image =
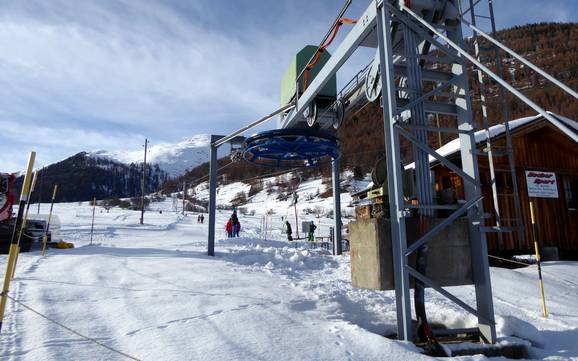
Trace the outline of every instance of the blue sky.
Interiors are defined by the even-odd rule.
[[[109,150],[138,149],[146,136],[154,143],[175,142],[199,133],[227,133],[272,110],[278,105],[280,79],[293,54],[306,44],[317,44],[343,3],[339,0],[237,0],[83,0],[24,0],[0,2],[0,171],[23,170],[29,150],[37,150],[39,166],[65,158],[82,150]],[[578,1],[494,0],[497,10],[496,16],[499,28],[541,21],[578,22]],[[369,61],[368,53],[361,53],[352,59],[351,65],[338,75],[338,82],[343,83]],[[347,16],[357,17],[367,5],[367,1],[355,0]]]

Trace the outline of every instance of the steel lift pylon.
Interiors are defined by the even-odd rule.
[[[410,341],[414,339],[410,290],[410,277],[426,287],[430,287],[477,318],[478,323],[475,329],[445,330],[446,334],[476,331],[482,342],[495,343],[496,335],[493,304],[477,157],[472,110],[466,64],[471,63],[479,70],[554,124],[560,124],[558,120],[501,78],[465,50],[462,28],[467,27],[493,42],[504,51],[519,56],[494,39],[463,19],[459,0],[372,0],[354,26],[335,49],[331,57],[318,72],[305,91],[292,102],[226,137],[212,141],[209,214],[209,255],[214,255],[215,190],[216,186],[216,148],[236,136],[278,115],[278,129],[287,129],[311,126],[327,129],[336,125],[330,118],[321,116],[314,122],[308,115],[317,94],[359,47],[371,47],[377,50],[371,67],[364,72],[365,94],[371,99],[380,99],[383,111],[388,181],[384,185],[389,196],[398,339]],[[426,276],[423,270],[409,265],[409,256],[423,249],[433,237],[461,217],[467,217],[471,252],[473,284],[475,291],[475,304],[470,304],[454,295]],[[433,158],[463,179],[465,195],[463,201],[454,207],[451,214],[435,225],[427,221],[439,209],[448,210],[448,205],[435,205],[429,165]],[[418,203],[410,204],[404,199],[402,181],[403,168],[400,144],[402,138],[413,144]],[[456,135],[460,141],[461,166],[454,164],[429,146],[428,137],[430,132],[444,132]],[[408,246],[405,220],[415,208],[426,225],[419,239]],[[333,161],[333,179],[336,213],[336,236],[340,235],[339,198],[339,166]],[[453,119],[452,126],[431,125],[430,116],[435,114]],[[542,71],[542,75],[575,97],[576,93]]]
[[[388,173],[387,192],[390,196],[390,209],[398,331],[398,339],[413,340],[414,333],[411,320],[410,276],[439,292],[478,317],[478,329],[484,340],[493,344],[495,337],[494,315],[485,236],[479,231],[481,193],[476,160],[472,151],[475,147],[468,82],[463,59],[438,41],[416,18],[422,19],[436,28],[442,27],[449,38],[458,44],[462,44],[461,22],[457,20],[458,8],[452,1],[412,1],[412,8],[405,8],[406,2],[390,1],[372,1],[368,7],[303,94],[295,103],[295,107],[286,113],[277,125],[281,128],[299,126],[303,119],[303,113],[316,94],[353,53],[360,46],[376,47],[376,57],[366,79],[366,93],[381,93],[383,110]],[[417,270],[409,266],[408,257],[423,246],[438,232],[464,214],[469,218],[474,283],[476,290],[476,306],[472,307],[448,292]],[[414,144],[416,182],[418,193],[418,212],[425,217],[431,216],[437,207],[433,199],[428,157],[432,156],[464,179],[465,187],[465,203],[456,208],[452,215],[436,226],[429,229],[411,247],[407,247],[405,219],[411,206],[405,203],[402,187],[401,136]],[[462,167],[458,167],[432,150],[427,141],[427,132],[440,129],[427,125],[427,115],[436,113],[456,117],[456,128],[444,130],[460,135]],[[441,85],[426,91],[426,82],[431,80],[442,81]],[[433,95],[446,95],[446,101],[431,101]],[[438,64],[440,71],[433,67],[427,69],[422,65],[427,62]],[[331,124],[319,124],[323,129]],[[448,89],[449,94],[441,94]]]

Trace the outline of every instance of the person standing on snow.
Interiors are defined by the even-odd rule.
[[[234,210],[232,215],[231,218],[233,230],[233,236],[234,238],[236,234],[238,237],[239,230],[237,229],[241,227],[240,226],[236,210]]]
[[[237,221],[237,223],[236,228],[234,225],[234,237],[239,237],[239,234],[241,227],[240,221]]]
[[[314,233],[317,227],[315,225],[313,221],[311,221],[308,234],[308,241],[313,242],[314,240]]]
[[[226,231],[229,239],[233,237],[233,227],[232,220],[230,217],[227,223],[225,229],[226,227]]]
[[[293,241],[292,234],[292,229],[290,224],[289,221],[286,221],[285,226],[286,224],[286,232],[288,241]]]

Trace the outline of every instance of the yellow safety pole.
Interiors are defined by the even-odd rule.
[[[537,239],[536,225],[534,209],[533,202],[530,201],[530,208],[532,228],[533,234],[535,251],[538,269],[539,282],[541,295],[541,299],[543,314],[544,317],[548,317],[548,312],[545,300],[545,295],[542,274],[541,267],[541,263],[538,244]]]
[[[31,152],[28,160],[27,171],[25,175],[19,203],[19,207],[15,225],[12,234],[7,264],[0,301],[0,331],[1,331],[9,289],[13,269],[15,262],[18,247],[17,240],[18,227],[22,220],[27,200],[29,195],[28,192],[30,186],[32,171],[35,160],[36,152]]]
[[[48,220],[46,229],[43,237],[42,250],[42,256],[45,256],[46,251],[48,234],[51,222],[52,213],[58,186],[56,183],[54,186],[51,202],[51,203]]]
[[[31,196],[34,190],[36,182],[38,176],[38,172],[34,172],[34,176],[33,176],[29,191],[28,192],[28,198],[26,202],[26,206],[23,221],[19,233],[17,243],[17,251],[16,256],[12,270],[11,278],[13,279],[14,277],[21,248],[20,244],[22,236],[23,235],[27,225]]]

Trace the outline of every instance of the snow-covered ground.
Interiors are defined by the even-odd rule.
[[[316,235],[323,236],[329,235],[329,227],[334,226],[334,221],[326,216],[333,213],[333,197],[324,198],[319,195],[331,188],[331,186],[323,183],[322,179],[318,178],[301,182],[297,189],[299,197],[297,207],[293,207],[291,195],[284,200],[277,199],[278,193],[275,185],[279,176],[261,179],[265,189],[247,199],[247,203],[241,207],[249,214],[255,213],[257,220],[267,214],[267,225],[276,224],[266,233],[278,238],[283,238],[282,219],[288,219],[295,228],[295,208],[297,208],[299,225],[299,229],[302,222],[314,221],[317,226]],[[217,205],[230,205],[238,192],[249,192],[250,186],[242,182],[234,182],[217,187]],[[350,193],[344,192],[340,196],[343,221],[346,225],[355,214]],[[208,190],[208,182],[204,182],[189,191],[189,194],[202,201],[208,201],[209,197]],[[350,172],[345,172],[342,176],[342,183],[347,182],[354,191],[365,189],[371,181],[356,181],[348,178]],[[284,181],[289,181],[293,174],[289,173],[280,177]],[[293,237],[296,237],[296,229],[293,230]],[[273,190],[270,195],[267,189]]]
[[[109,214],[97,207],[94,245],[89,245],[91,209],[87,204],[56,204],[55,211],[60,217],[62,237],[76,245],[75,249],[50,251],[43,259],[37,250],[21,255],[10,294],[27,305],[85,335],[142,360],[427,360],[413,344],[383,338],[395,330],[394,293],[351,288],[348,256],[336,257],[308,248],[302,243],[259,239],[262,211],[274,208],[280,216],[287,207],[281,203],[255,199],[256,216],[241,216],[242,238],[218,240],[215,258],[206,256],[207,222],[198,225],[195,214],[184,217],[172,211],[171,199],[152,205],[152,210],[145,214],[145,225],[138,225],[139,212],[112,209]],[[531,343],[531,357],[551,360],[578,358],[578,262],[552,262],[544,264],[544,277],[550,317],[542,318],[535,268],[514,270],[491,269],[499,337],[523,338]],[[9,301],[0,340],[0,359],[5,360],[120,360],[124,357],[86,340]],[[474,327],[475,319],[434,292],[427,291],[428,313],[431,321],[453,327]],[[473,287],[458,287],[450,290],[470,304],[474,303]],[[222,227],[230,212],[218,212],[218,236],[223,239]],[[281,221],[272,216],[273,236],[280,235]],[[322,219],[322,224],[331,224],[331,219]],[[4,255],[0,267],[5,268]],[[463,359],[484,359],[478,356]]]

